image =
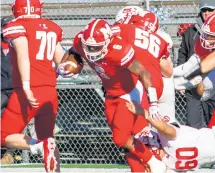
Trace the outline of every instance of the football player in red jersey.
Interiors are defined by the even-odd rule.
[[[153,86],[156,88],[158,95],[158,102],[160,111],[160,115],[168,122],[175,122],[175,96],[173,79],[171,78],[172,74],[172,63],[169,59],[171,60],[169,48],[170,44],[159,35],[157,34],[158,26],[158,20],[155,14],[149,11],[144,11],[145,15],[139,16],[141,15],[133,15],[127,23],[128,24],[123,24],[112,27],[113,33],[123,38],[127,43],[131,44],[136,52],[138,52],[138,59],[143,65],[150,74],[152,79]],[[128,154],[126,154],[126,158],[132,170],[132,171],[136,172],[144,168],[132,157]],[[135,135],[136,138],[140,138],[142,134],[142,130],[139,133]]]
[[[215,85],[215,81],[214,77],[215,75],[215,71],[213,67],[213,62],[215,43],[215,14],[211,16],[205,21],[205,22],[202,27],[202,33],[198,39],[196,41],[195,46],[195,50],[196,54],[192,55],[192,56],[189,60],[189,61],[181,65],[174,69],[174,74],[177,78],[177,76],[181,77],[182,75],[182,79],[187,79],[191,76],[196,78],[196,75],[199,75],[199,79],[195,84],[190,86],[185,84],[184,82],[182,86],[187,87],[196,87],[197,85],[197,92],[200,96],[199,100],[200,98],[203,102],[209,99],[215,94],[215,90],[213,86]],[[201,73],[205,73],[208,74],[204,77],[201,76]],[[189,82],[193,80],[191,80],[185,80],[185,82]]]
[[[42,11],[42,3],[38,0],[15,0],[12,9],[15,18],[3,28],[3,36],[11,45],[10,49],[11,49],[13,81],[14,91],[11,96],[7,107],[3,113],[1,120],[1,145],[8,148],[30,150],[32,154],[42,154],[45,168],[47,172],[54,171],[59,172],[60,170],[59,152],[53,136],[53,132],[58,106],[58,100],[56,88],[56,72],[52,65],[53,61],[59,66],[64,53],[60,43],[62,39],[62,30],[58,25],[51,21],[41,17]],[[38,140],[35,140],[22,134],[22,131],[33,117],[35,118],[35,128]]]
[[[168,47],[169,49],[172,48],[173,44],[171,37],[166,33],[163,30],[159,29],[159,20],[157,16],[152,12],[148,10],[144,10],[139,7],[135,6],[129,6],[125,7],[118,12],[116,16],[116,21],[112,28],[114,30],[117,32],[121,32],[117,29],[116,25],[117,26],[121,24],[132,24],[142,28],[144,30],[151,33],[155,33],[159,35],[161,37],[169,44]],[[164,61],[160,60],[160,66],[162,71],[162,75],[167,78],[171,77],[173,72],[171,71],[173,70],[172,63],[167,62],[166,60],[170,58],[165,58]]]
[[[198,95],[197,97],[203,101],[210,100],[211,100],[212,102],[211,97],[213,97],[215,93],[215,68],[214,70],[215,53],[214,48],[215,50],[215,14],[214,14],[207,18],[201,29],[202,33],[198,39],[196,40],[195,47],[196,54],[193,55],[189,60],[189,61],[175,69],[174,73],[178,76],[182,76],[182,79],[185,79],[183,84],[180,84],[184,87],[196,87],[196,92],[197,90]],[[213,113],[211,117],[211,119],[208,126],[210,128],[215,125],[215,118],[214,101],[210,104],[213,108]],[[189,80],[187,79],[191,74],[192,76],[194,72],[195,73],[193,79],[197,79],[198,76],[199,80]],[[205,76],[202,76],[201,73],[206,74]],[[189,85],[186,84],[189,83]]]
[[[97,19],[99,20],[94,20],[87,25],[84,31],[78,33],[74,39],[73,46],[76,52],[83,58],[84,58],[89,65],[97,74],[100,78],[106,92],[105,97],[105,112],[107,120],[113,134],[113,141],[118,147],[122,147],[128,149],[130,154],[132,155],[142,163],[143,162],[148,163],[152,172],[160,173],[165,172],[165,165],[154,157],[150,151],[146,148],[144,144],[137,140],[134,140],[133,136],[143,128],[148,125],[143,117],[132,114],[126,107],[125,102],[130,100],[135,100],[146,108],[150,107],[152,116],[154,120],[160,120],[157,103],[157,94],[155,89],[152,85],[149,73],[145,69],[136,59],[137,55],[134,51],[131,45],[123,41],[123,39],[113,35],[109,24],[105,20]],[[148,105],[148,101],[146,96],[146,89],[148,94],[150,104]]]
[[[127,24],[122,24],[117,26],[113,26],[112,29],[113,33],[120,36],[130,44],[132,45],[135,50],[141,55],[139,61],[143,64],[147,71],[151,74],[153,85],[156,89],[158,93],[158,101],[160,110],[160,114],[164,116],[171,122],[175,122],[175,110],[174,106],[175,100],[174,84],[172,78],[173,66],[170,55],[170,49],[172,45],[172,41],[170,36],[164,32],[160,30],[158,32],[159,22],[157,16],[153,13],[149,11],[145,10],[142,15],[135,15],[131,16]],[[128,35],[127,33],[131,33]]]

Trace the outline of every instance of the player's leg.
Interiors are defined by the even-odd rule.
[[[136,116],[129,111],[128,110],[126,106],[126,100],[122,99],[116,99],[118,100],[114,102],[116,107],[114,112],[113,113],[112,111],[113,115],[109,115],[107,114],[111,112],[110,111],[106,111],[106,116],[109,117],[113,117],[111,118],[106,118],[113,121],[108,123],[111,127],[113,136],[113,140],[115,144],[119,147],[122,147],[128,149],[131,154],[137,157],[140,161],[144,163],[148,163],[151,168],[157,167],[161,168],[159,167],[160,162],[156,158],[152,156],[152,154],[147,147],[143,143],[138,140],[135,140],[133,136],[133,129],[136,122],[136,126],[139,125],[139,129],[137,126],[136,128],[135,132],[136,131],[143,129],[147,123],[145,119],[145,123],[142,123],[144,118],[140,115]],[[106,102],[106,110],[110,110],[109,109],[107,105],[107,100]],[[136,121],[137,119],[139,119],[137,124]],[[163,167],[159,170],[162,171]]]
[[[45,88],[40,87],[42,88],[35,92],[35,96],[37,93],[39,94],[38,99],[43,103],[40,107],[35,116],[35,120],[34,120],[37,137],[41,142],[33,146],[32,146],[31,150],[34,154],[38,154],[38,150],[39,151],[43,153],[43,159],[45,168],[47,172],[56,171],[56,172],[60,172],[60,159],[59,150],[55,141],[53,137],[55,122],[57,113],[58,103],[57,93],[55,88],[49,87]],[[44,96],[40,94],[42,93],[46,93],[46,95]]]
[[[7,107],[3,113],[1,119],[1,143],[2,145],[12,149],[29,149],[29,145],[28,144],[34,142],[31,139],[23,134],[21,134],[23,130],[26,126],[30,120],[32,115],[26,99],[24,93],[19,91],[14,91],[16,92],[13,92],[8,103]]]
[[[0,161],[0,164],[3,165],[10,164],[14,163],[13,152],[15,151],[11,149],[7,149],[7,150],[4,154]],[[2,114],[6,107],[8,102],[9,98],[8,94],[6,94],[3,92],[1,92],[1,117],[2,115]]]
[[[127,108],[125,102],[126,104],[126,100],[119,98],[118,99],[111,102],[111,100],[107,100],[106,98],[105,107],[105,113],[107,117],[108,123],[110,125],[113,135],[113,142],[119,147],[123,147],[129,150],[133,149],[134,145],[133,136],[133,128],[136,120],[138,116],[134,116]],[[146,162],[150,159],[152,155],[150,154],[149,158],[143,159]]]
[[[139,158],[138,158],[132,154],[128,152],[129,153],[125,153],[125,157],[128,164],[130,166],[131,172],[139,172],[143,173],[145,170],[145,166],[140,162]]]

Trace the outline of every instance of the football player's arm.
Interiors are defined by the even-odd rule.
[[[176,136],[176,132],[175,128],[168,124],[164,121],[156,121],[152,120],[152,118],[146,114],[148,114],[148,111],[145,111],[146,116],[145,114],[145,116],[147,121],[155,128],[164,136],[169,139],[174,139]]]
[[[64,55],[64,51],[60,43],[58,41],[58,45],[57,43],[56,47],[53,59],[56,65],[57,68],[61,62]]]
[[[160,120],[163,118],[160,115],[159,110],[157,94],[156,88],[154,88],[152,82],[150,74],[140,62],[134,59],[128,67],[127,66],[128,70],[129,70],[136,75],[137,75],[142,82],[144,86],[144,87],[147,91],[148,98],[149,102],[149,115],[155,120]]]
[[[150,74],[145,68],[138,60],[134,59],[128,67],[127,67],[129,71],[130,71],[139,77],[141,81],[142,81],[145,88],[146,89],[148,90],[148,88],[152,87],[152,83]]]
[[[160,66],[162,74],[164,77],[169,78],[173,75],[173,64],[170,56],[169,58],[165,59],[167,58],[162,58],[160,61]]]
[[[202,73],[207,73],[213,69],[215,68],[215,50],[209,54],[206,58],[202,60],[200,64],[200,68]]]
[[[12,40],[12,43],[17,55],[17,58],[18,68],[23,84],[24,85],[28,83],[29,86],[28,86],[30,89],[30,64],[28,48],[28,41],[26,37],[25,36],[21,36]],[[26,86],[27,88],[27,85]]]
[[[74,55],[74,56],[79,63],[83,63],[82,58],[75,50],[72,46],[70,49],[65,52],[61,61],[61,63],[62,63],[66,62],[70,55]]]
[[[30,88],[30,64],[28,46],[28,41],[26,37],[25,36],[21,36],[12,40],[12,43],[15,50],[16,51],[18,68],[20,75],[22,83],[22,86],[28,101],[33,108],[37,108],[39,105],[36,98],[34,97],[33,93]]]
[[[174,139],[176,136],[176,132],[175,128],[163,121],[155,121],[148,115],[148,111],[146,110],[140,105],[135,102],[126,102],[126,106],[128,109],[129,110],[133,113],[137,115],[143,115],[149,123],[161,133],[161,134],[170,139]]]

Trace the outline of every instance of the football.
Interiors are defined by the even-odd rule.
[[[62,64],[65,64],[63,65],[64,67],[64,71],[68,74],[75,74],[73,75],[80,73],[83,68],[84,63],[83,62],[81,58],[81,57],[73,55],[75,54],[70,54],[70,56],[68,52],[66,52],[63,58],[63,60]]]

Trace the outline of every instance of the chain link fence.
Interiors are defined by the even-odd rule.
[[[99,164],[112,164],[125,163],[122,149],[117,148],[112,142],[111,137],[111,132],[106,122],[103,104],[104,100],[102,88],[99,79],[89,67],[85,66],[78,78],[74,79],[63,79],[59,77],[57,86],[59,98],[59,109],[55,132],[55,136],[59,145],[61,154],[61,159],[62,163]],[[184,29],[184,24],[193,24],[198,14],[198,2],[193,0],[187,1],[164,1],[120,0],[46,0],[44,6],[44,12],[43,16],[54,21],[62,27],[64,32],[63,45],[66,50],[72,45],[72,40],[77,33],[93,18],[103,18],[113,24],[117,12],[123,7],[129,5],[137,5],[145,9],[149,9],[157,14],[161,21],[161,26],[165,31],[171,35],[174,42],[174,46],[172,50],[173,59],[175,64],[177,63],[177,52],[181,39],[177,34],[179,29]],[[181,124],[186,124],[186,105],[185,98],[176,92],[176,117]],[[21,156],[14,163],[41,163],[42,161],[40,157],[33,156],[27,151],[16,151],[15,155]],[[13,2],[10,0],[1,0],[1,8],[2,16],[6,16],[11,15],[11,11],[9,5]],[[24,133],[31,134],[34,132],[34,127],[30,124]]]

